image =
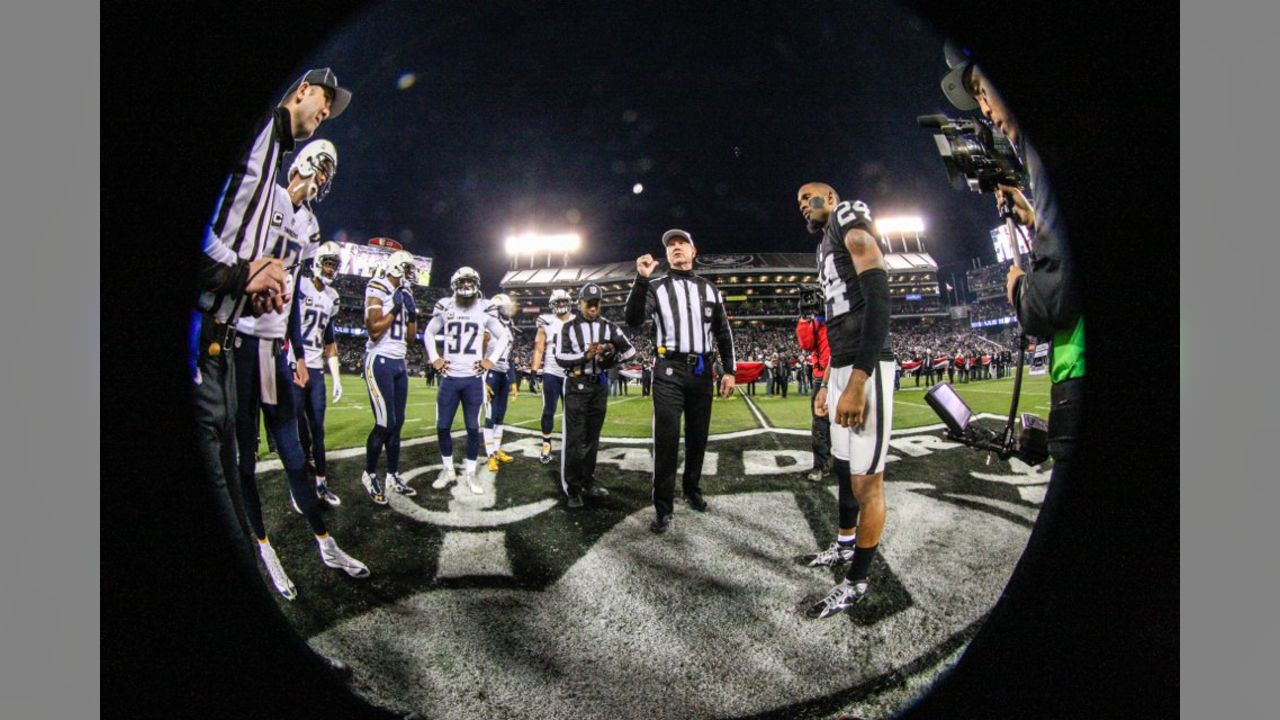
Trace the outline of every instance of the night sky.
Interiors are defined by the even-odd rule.
[[[441,285],[463,263],[480,270],[488,294],[509,265],[501,240],[512,231],[581,232],[586,244],[576,263],[617,261],[660,250],[659,236],[668,227],[691,231],[701,252],[809,251],[816,245],[796,207],[795,191],[803,181],[826,180],[845,197],[868,201],[875,217],[914,213],[924,216],[930,249],[946,277],[974,257],[994,261],[987,231],[998,223],[992,198],[950,188],[930,134],[916,126],[915,116],[939,111],[957,116],[937,87],[944,68],[941,37],[907,10],[886,2],[744,4],[592,3],[521,4],[388,2],[357,18],[313,55],[309,66],[331,66],[355,96],[344,116],[324,124],[316,135],[336,142],[341,160],[332,195],[315,208],[325,234],[361,242],[376,234],[401,239],[412,252],[434,256],[433,285]]]

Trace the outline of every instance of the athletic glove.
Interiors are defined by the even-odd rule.
[[[330,355],[327,359],[328,368],[333,381],[332,402],[336,404],[342,398],[343,390],[339,374],[339,369],[338,358]]]

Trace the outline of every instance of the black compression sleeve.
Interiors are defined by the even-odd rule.
[[[890,316],[890,299],[887,273],[882,268],[870,268],[857,276],[865,302],[860,346],[853,367],[862,370],[870,376],[877,366],[881,352],[887,340]]]

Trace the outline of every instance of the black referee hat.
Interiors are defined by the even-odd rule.
[[[334,95],[327,119],[333,119],[337,117],[345,110],[349,103],[352,95],[350,91],[339,86],[336,76],[329,67],[310,70],[292,84],[281,100],[282,105],[298,89],[303,82],[313,85],[319,85],[331,89]]]
[[[598,301],[603,299],[603,292],[599,285],[592,283],[588,283],[581,288],[578,297],[579,301]]]

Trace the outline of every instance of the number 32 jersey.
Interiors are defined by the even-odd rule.
[[[502,357],[510,340],[510,336],[495,313],[488,312],[489,302],[479,297],[466,307],[458,306],[453,297],[446,297],[435,304],[433,314],[424,334],[424,340],[429,358],[441,357],[434,348],[437,338],[443,341],[443,357],[447,364],[445,375],[449,377],[464,377],[477,376],[476,363],[484,357],[484,331],[488,331],[491,336],[489,358],[494,359]]]
[[[863,229],[875,237],[875,231],[868,206],[860,200],[840,202],[832,211],[817,251],[818,274],[824,297],[832,367],[851,365],[860,347],[865,302],[852,257],[843,241],[845,236],[851,229]],[[881,359],[893,359],[888,337],[882,350]]]

